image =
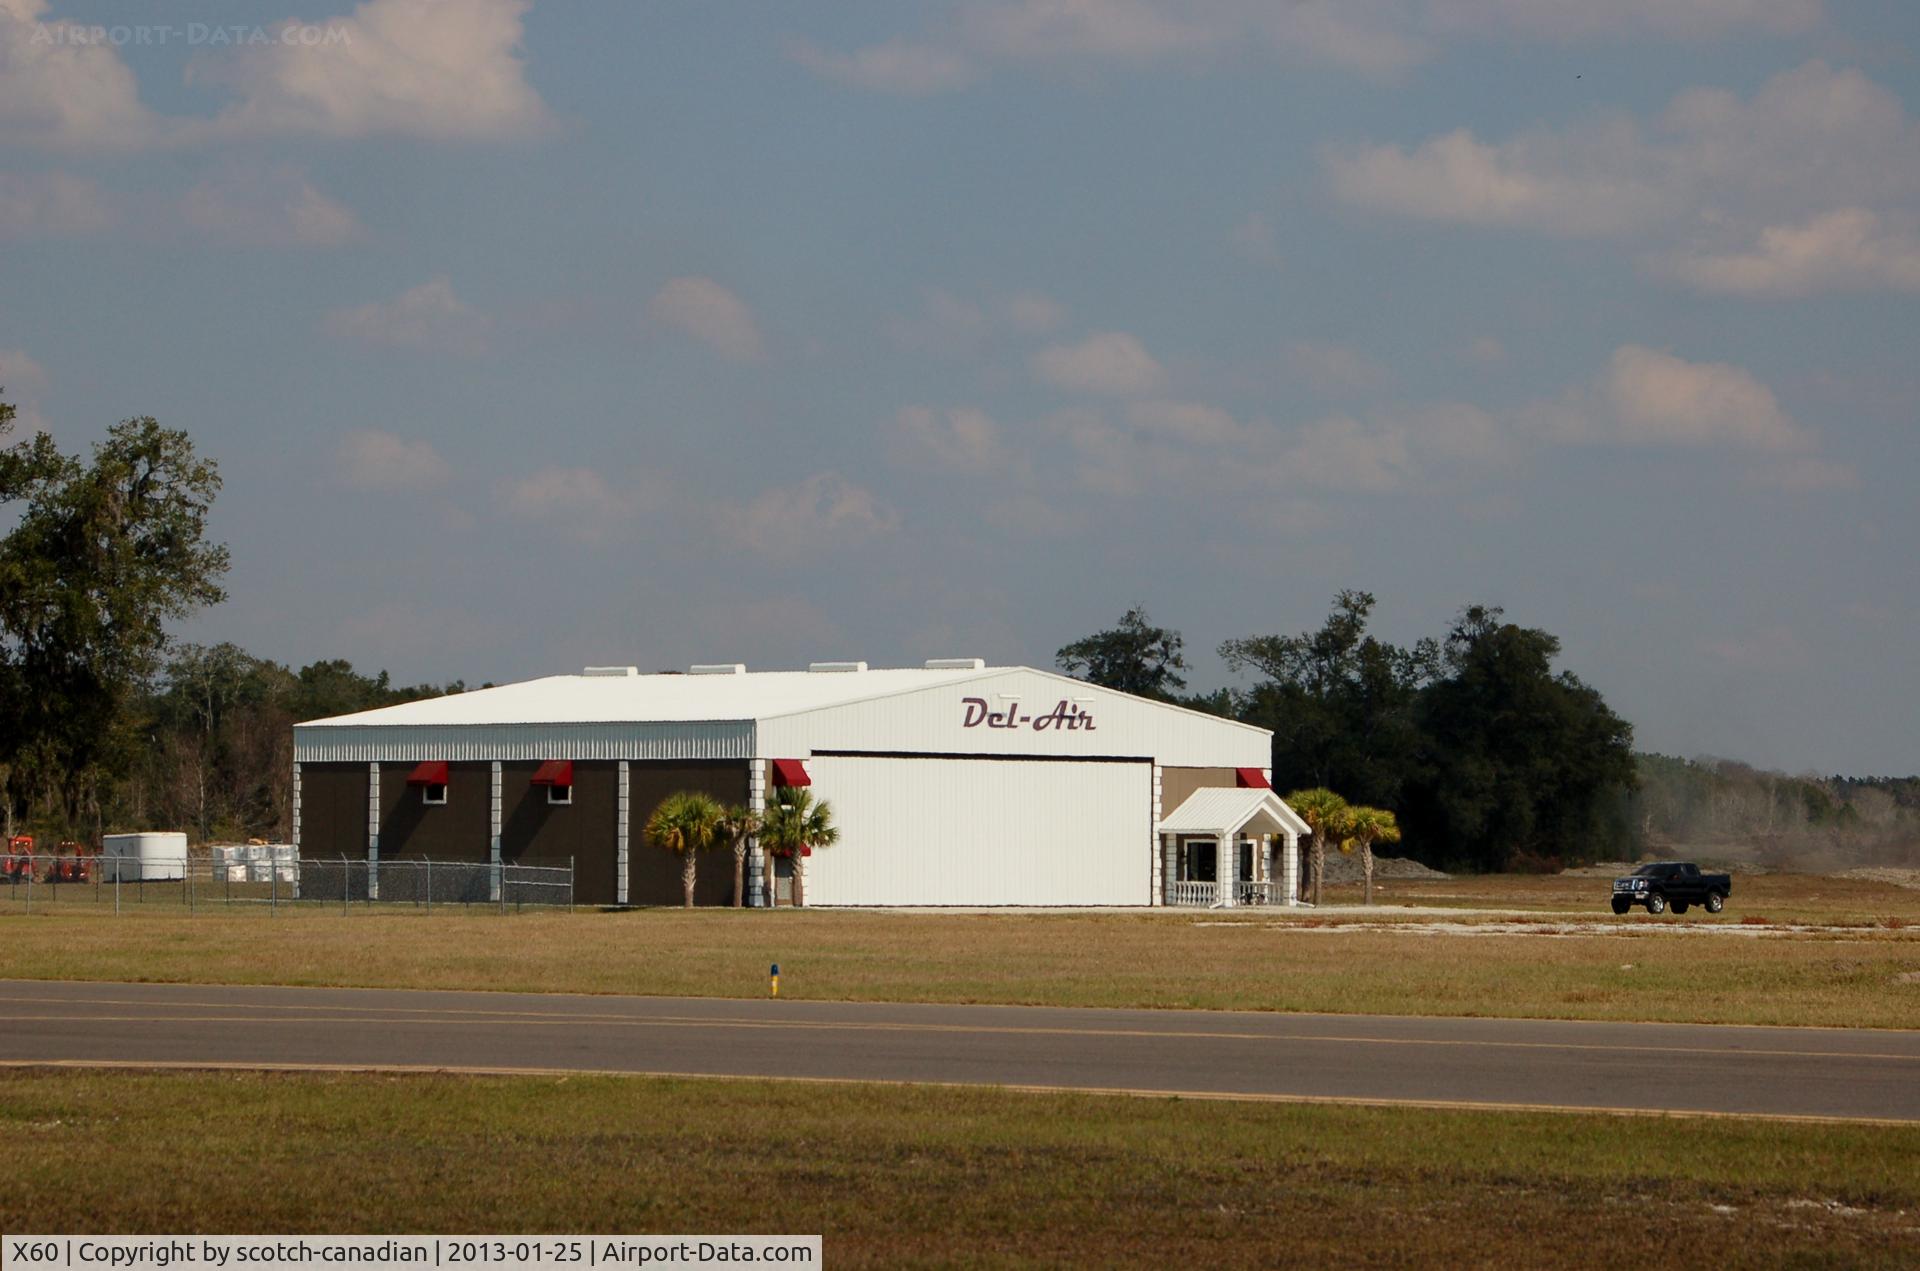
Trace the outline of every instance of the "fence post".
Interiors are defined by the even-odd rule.
[[[187,902],[190,916],[196,912],[192,873],[192,861],[190,855],[183,863],[183,873]]]
[[[341,858],[343,869],[343,912],[350,912],[350,862],[343,852]]]
[[[114,873],[114,911],[116,916],[120,914],[121,898],[121,891],[122,857],[116,857]]]
[[[270,870],[270,916],[277,916],[277,878],[278,872],[277,867]],[[229,881],[232,876],[229,871]],[[230,894],[230,880],[229,882],[229,896]]]
[[[426,857],[425,864],[426,911],[430,914],[432,898],[431,857]]]
[[[506,866],[504,862],[495,867],[497,888],[499,898],[498,905],[498,913],[504,915],[506,911],[506,895],[507,887]]]
[[[34,862],[32,856],[28,856],[27,883],[25,906],[25,912],[30,914],[33,894],[34,868]]]
[[[576,857],[570,855],[569,862],[569,878],[568,889],[569,911],[571,915],[575,910],[576,878]]]

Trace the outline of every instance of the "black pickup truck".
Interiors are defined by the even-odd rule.
[[[1611,908],[1615,914],[1625,914],[1633,905],[1644,905],[1650,914],[1661,914],[1670,904],[1675,914],[1684,914],[1692,904],[1701,904],[1711,913],[1720,913],[1731,890],[1731,880],[1728,874],[1702,874],[1694,863],[1663,862],[1641,865],[1628,877],[1615,879],[1612,886]]]

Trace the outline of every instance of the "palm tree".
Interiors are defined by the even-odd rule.
[[[744,881],[748,839],[759,830],[759,818],[745,806],[729,805],[723,809],[718,828],[718,836],[731,847],[734,864],[733,906],[739,908],[744,906]]]
[[[1364,903],[1371,906],[1373,898],[1374,859],[1372,848],[1374,843],[1390,844],[1400,842],[1401,832],[1393,812],[1365,806],[1348,808],[1344,830],[1345,836],[1341,845],[1343,852],[1356,847],[1360,850],[1365,882]]]
[[[697,856],[715,846],[725,809],[712,796],[700,792],[684,791],[668,795],[653,811],[644,828],[645,838],[654,846],[682,857],[682,877],[684,906],[693,908]]]
[[[790,857],[793,862],[794,893],[793,904],[802,908],[805,903],[804,873],[806,849],[830,847],[839,840],[840,832],[833,824],[831,805],[825,801],[815,801],[810,791],[804,788],[787,787],[781,791],[777,802],[766,810],[760,828],[762,843],[772,855]]]
[[[1285,801],[1307,824],[1313,835],[1308,885],[1314,905],[1320,905],[1325,860],[1326,841],[1329,836],[1342,837],[1342,825],[1349,806],[1343,797],[1323,786],[1295,791],[1286,796]]]

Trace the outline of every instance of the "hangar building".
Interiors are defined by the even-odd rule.
[[[831,804],[842,840],[805,860],[805,904],[828,906],[1123,906],[1294,903],[1303,823],[1270,789],[1268,731],[1029,668],[950,658],[910,669],[869,669],[864,662],[817,663],[805,671],[748,672],[742,665],[696,666],[687,674],[641,674],[633,667],[601,667],[301,724],[294,728],[293,832],[302,856],[490,862],[574,862],[579,904],[672,904],[680,901],[678,862],[644,842],[643,825],[666,794],[693,789],[760,811],[784,785],[806,785]],[[790,901],[792,861],[772,859],[754,843],[748,855],[748,896],[754,905]],[[700,869],[696,903],[731,903],[731,863],[716,853]]]

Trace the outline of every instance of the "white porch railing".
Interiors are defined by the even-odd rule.
[[[1272,887],[1270,882],[1259,882],[1239,881],[1237,885],[1236,900],[1239,905],[1265,905],[1271,903]]]
[[[1169,885],[1168,906],[1195,907],[1208,907],[1214,904],[1219,896],[1217,886],[1214,882],[1196,881],[1174,881]]]

